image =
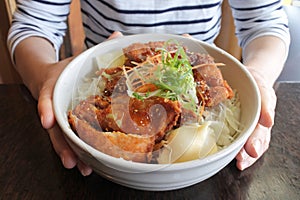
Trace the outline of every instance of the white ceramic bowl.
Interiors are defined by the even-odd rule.
[[[127,36],[104,42],[86,51],[73,60],[66,68],[61,75],[58,80],[55,87],[53,100],[56,119],[63,132],[68,143],[81,160],[93,168],[95,172],[112,181],[129,187],[143,190],[158,191],[162,191],[183,188],[200,182],[214,175],[232,161],[245,143],[247,139],[256,126],[259,116],[260,110],[260,96],[257,86],[252,77],[242,64],[232,56],[220,49],[197,40],[187,38],[180,36],[164,34],[143,34]],[[202,51],[201,46],[212,56],[214,57],[216,62],[226,63],[226,67],[221,68],[224,77],[232,87],[239,92],[241,104],[241,121],[243,128],[239,136],[231,145],[220,151],[203,159],[195,160],[187,162],[172,164],[149,164],[132,162],[110,156],[94,149],[79,138],[72,130],[69,125],[67,118],[67,112],[70,108],[71,101],[76,88],[87,75],[95,70],[95,64],[92,58],[99,55],[102,55],[119,50],[135,42],[162,41],[166,41],[173,38],[187,46],[190,50],[196,52]]]

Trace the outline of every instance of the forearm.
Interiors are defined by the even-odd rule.
[[[266,36],[255,39],[251,42],[245,47],[243,57],[243,62],[245,66],[247,66],[252,73],[257,73],[265,80],[268,85],[273,85],[276,80],[280,74],[283,68],[284,63],[286,58],[287,50],[286,46],[282,40],[276,37],[272,36]]]
[[[37,98],[43,82],[47,77],[45,68],[51,64],[56,62],[56,56],[55,51],[51,43],[47,40],[43,38],[37,37],[29,37],[19,43],[15,50],[14,58],[16,64],[16,68],[18,72],[22,78],[24,83],[29,89],[34,97]]]

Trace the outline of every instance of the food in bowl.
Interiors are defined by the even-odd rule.
[[[193,52],[175,40],[157,41],[143,43],[133,43],[123,49],[123,57],[119,58],[118,65],[113,65],[109,67],[101,66],[95,73],[96,77],[90,77],[88,83],[94,87],[91,91],[97,91],[93,94],[80,93],[80,100],[68,113],[68,120],[73,130],[83,141],[102,152],[115,157],[137,162],[162,164],[187,161],[202,158],[214,153],[230,144],[238,135],[240,131],[240,105],[238,92],[231,88],[223,77],[219,67],[224,67],[222,63],[215,63],[214,58],[207,54]]]
[[[85,51],[69,63],[60,76],[56,83],[53,95],[53,105],[56,120],[62,131],[62,133],[69,145],[80,160],[92,168],[94,172],[111,181],[131,188],[154,191],[164,191],[182,188],[196,184],[209,178],[218,172],[234,159],[249,137],[257,125],[260,113],[261,101],[257,84],[247,69],[236,59],[221,49],[201,41],[176,35],[166,34],[141,34],[126,36],[103,42]],[[79,103],[98,91],[98,87],[93,85],[98,82],[99,76],[95,76],[95,72],[99,71],[98,66],[102,68],[124,64],[124,56],[122,49],[134,43],[147,43],[151,41],[167,41],[173,38],[188,48],[192,52],[203,53],[208,54],[213,57],[216,63],[225,63],[225,67],[219,67],[224,78],[233,89],[233,91],[237,91],[238,96],[234,97],[240,105],[240,113],[238,131],[232,142],[224,136],[224,142],[229,141],[229,145],[223,145],[225,147],[213,154],[200,159],[196,159],[186,162],[178,162],[170,164],[148,163],[129,161],[119,157],[114,157],[100,151],[85,142],[72,130],[68,121],[68,112],[76,107]],[[94,80],[91,84],[90,79]]]

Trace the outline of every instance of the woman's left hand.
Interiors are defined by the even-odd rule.
[[[256,81],[258,85],[261,95],[261,109],[260,118],[258,123],[254,131],[236,157],[236,165],[238,169],[243,170],[249,167],[257,161],[266,151],[268,149],[271,137],[271,129],[273,125],[274,121],[276,102],[277,98],[276,97],[275,92],[272,86],[268,85],[261,75],[257,71],[253,69],[249,69]]]

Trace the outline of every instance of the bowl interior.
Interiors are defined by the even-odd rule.
[[[242,64],[232,56],[220,49],[197,40],[187,38],[180,36],[164,34],[142,34],[138,35],[127,36],[104,42],[86,51],[73,60],[65,69],[57,81],[54,93],[54,109],[56,118],[66,137],[70,144],[77,154],[92,166],[97,167],[95,163],[95,159],[101,163],[112,168],[122,171],[135,172],[153,171],[158,169],[165,170],[185,168],[202,165],[216,161],[225,155],[234,151],[237,152],[244,144],[246,140],[254,129],[259,117],[260,109],[260,97],[258,89],[253,78]],[[241,107],[241,122],[243,126],[242,130],[239,136],[231,145],[220,151],[204,159],[169,165],[167,167],[164,165],[136,163],[117,158],[112,157],[96,150],[79,139],[69,126],[67,118],[67,112],[72,106],[72,100],[77,93],[80,86],[87,76],[95,72],[97,68],[94,58],[106,54],[108,58],[112,55],[117,57],[122,55],[122,49],[135,42],[166,41],[172,38],[187,46],[190,51],[196,52],[207,53],[214,57],[216,62],[221,62],[227,65],[220,68],[224,77],[232,88],[236,89],[240,95]],[[108,65],[110,62],[104,62],[103,66]],[[235,158],[231,156],[231,159]]]

